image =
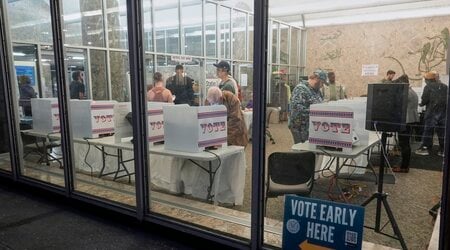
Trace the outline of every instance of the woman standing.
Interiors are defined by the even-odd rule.
[[[400,166],[394,166],[393,169],[394,172],[407,173],[409,172],[409,166],[411,155],[410,139],[413,125],[419,121],[419,117],[417,109],[418,109],[418,97],[414,90],[409,85],[408,96],[407,108],[406,119],[406,125],[404,130],[399,132],[398,133],[399,147],[400,145],[401,151],[402,160]],[[392,82],[396,83],[409,83],[409,77],[405,74]]]
[[[159,102],[173,103],[173,97],[170,91],[164,87],[164,83],[162,75],[160,72],[156,72],[153,77],[154,83],[154,87],[150,89],[147,93],[147,97],[148,101]]]

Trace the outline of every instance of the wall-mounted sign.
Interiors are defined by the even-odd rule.
[[[190,56],[178,55],[175,55],[171,56],[171,58],[172,61],[178,61],[176,62],[183,63],[192,62],[192,57]]]
[[[362,76],[377,76],[378,74],[379,65],[377,64],[363,64],[362,67]]]
[[[285,201],[284,219],[283,230],[283,240],[282,245],[283,249],[339,249],[362,249],[362,242],[364,219],[364,208],[360,206],[333,202],[291,195],[287,195]]]

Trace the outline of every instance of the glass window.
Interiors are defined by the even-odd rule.
[[[167,1],[155,1],[154,4],[155,11],[154,24],[156,35],[156,52],[180,54],[179,41],[179,29],[178,0],[169,0]]]
[[[277,63],[278,49],[278,31],[279,23],[273,22],[272,27],[272,63]]]
[[[205,5],[205,27],[206,45],[205,43],[206,51],[206,56],[212,57],[216,57],[217,56],[216,51],[217,47],[216,30],[216,25],[217,15],[216,11],[217,5],[212,3],[207,2]]]
[[[112,48],[120,48],[127,49],[128,47],[127,19],[126,6],[126,0],[120,0],[118,1],[107,1],[107,9],[108,33],[109,46]]]
[[[39,41],[43,43],[52,43],[51,18],[49,14],[49,7],[48,0],[23,0],[19,1],[8,1],[8,16],[12,41],[35,42]]]
[[[219,6],[219,14],[218,21],[219,19],[220,41],[220,58],[230,58],[230,23],[231,11],[229,8],[225,7]]]
[[[127,52],[122,52],[110,51],[111,83],[112,99],[121,102],[127,102],[131,101],[131,91],[129,65],[129,57]]]
[[[248,51],[249,55],[248,59],[249,61],[253,61],[253,55],[254,49],[253,45],[254,41],[254,24],[253,26],[254,21],[254,17],[253,15],[249,15],[249,24],[248,28],[249,32],[249,49]]]
[[[145,80],[147,87],[147,92],[152,86],[153,82],[154,68],[155,70],[154,61],[154,55],[152,54],[145,54],[145,59],[144,57],[145,63]]]
[[[153,35],[152,14],[151,1],[144,1],[143,4],[143,8],[144,12],[143,16],[144,26],[144,50],[147,51],[153,51]]]
[[[295,28],[292,28],[291,31],[291,39],[290,64],[294,66],[298,66],[299,62],[299,50],[300,38],[301,38],[300,34],[300,30]]]
[[[104,27],[102,9],[102,0],[83,1],[77,0],[63,0],[64,27],[65,43],[69,45],[79,45],[99,47],[105,47],[105,42]]]
[[[280,24],[280,64],[289,64],[289,26]]]
[[[53,46],[47,45],[41,45],[41,62],[40,66],[41,72],[42,90],[44,98],[57,98],[58,96],[56,76],[55,65],[54,57]]]
[[[82,82],[84,86],[84,90],[82,94],[82,98],[92,99],[91,82],[89,78],[88,55],[87,49],[67,48],[66,51],[67,73],[67,76],[71,83],[74,79],[72,73],[79,71],[82,73],[81,83]],[[74,96],[80,96],[75,93],[70,94]]]
[[[106,51],[100,50],[90,50],[90,61],[92,85],[92,100],[108,100],[108,82],[107,73],[106,66],[107,68],[106,59]],[[129,65],[122,65],[126,68]]]
[[[232,19],[233,23],[232,29],[233,35],[233,59],[242,60],[246,60],[247,47],[246,46],[247,31],[246,28],[247,27],[246,18],[247,17],[246,13],[238,11],[233,11],[233,15]]]
[[[203,54],[203,50],[202,19],[202,1],[195,2],[189,1],[182,1],[182,22],[184,35],[185,45],[185,55],[193,55],[200,56]]]

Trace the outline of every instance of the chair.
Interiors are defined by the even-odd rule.
[[[266,207],[268,198],[276,197],[287,194],[293,194],[303,196],[309,196],[313,188],[315,165],[315,154],[311,152],[273,152],[268,159],[268,177],[265,200]]]

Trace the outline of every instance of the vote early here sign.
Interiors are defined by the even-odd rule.
[[[364,208],[360,206],[339,203],[291,195],[287,195],[285,201],[283,232],[283,241],[282,245],[283,249],[294,249],[298,250],[317,249],[362,249],[362,242],[364,219]]]

